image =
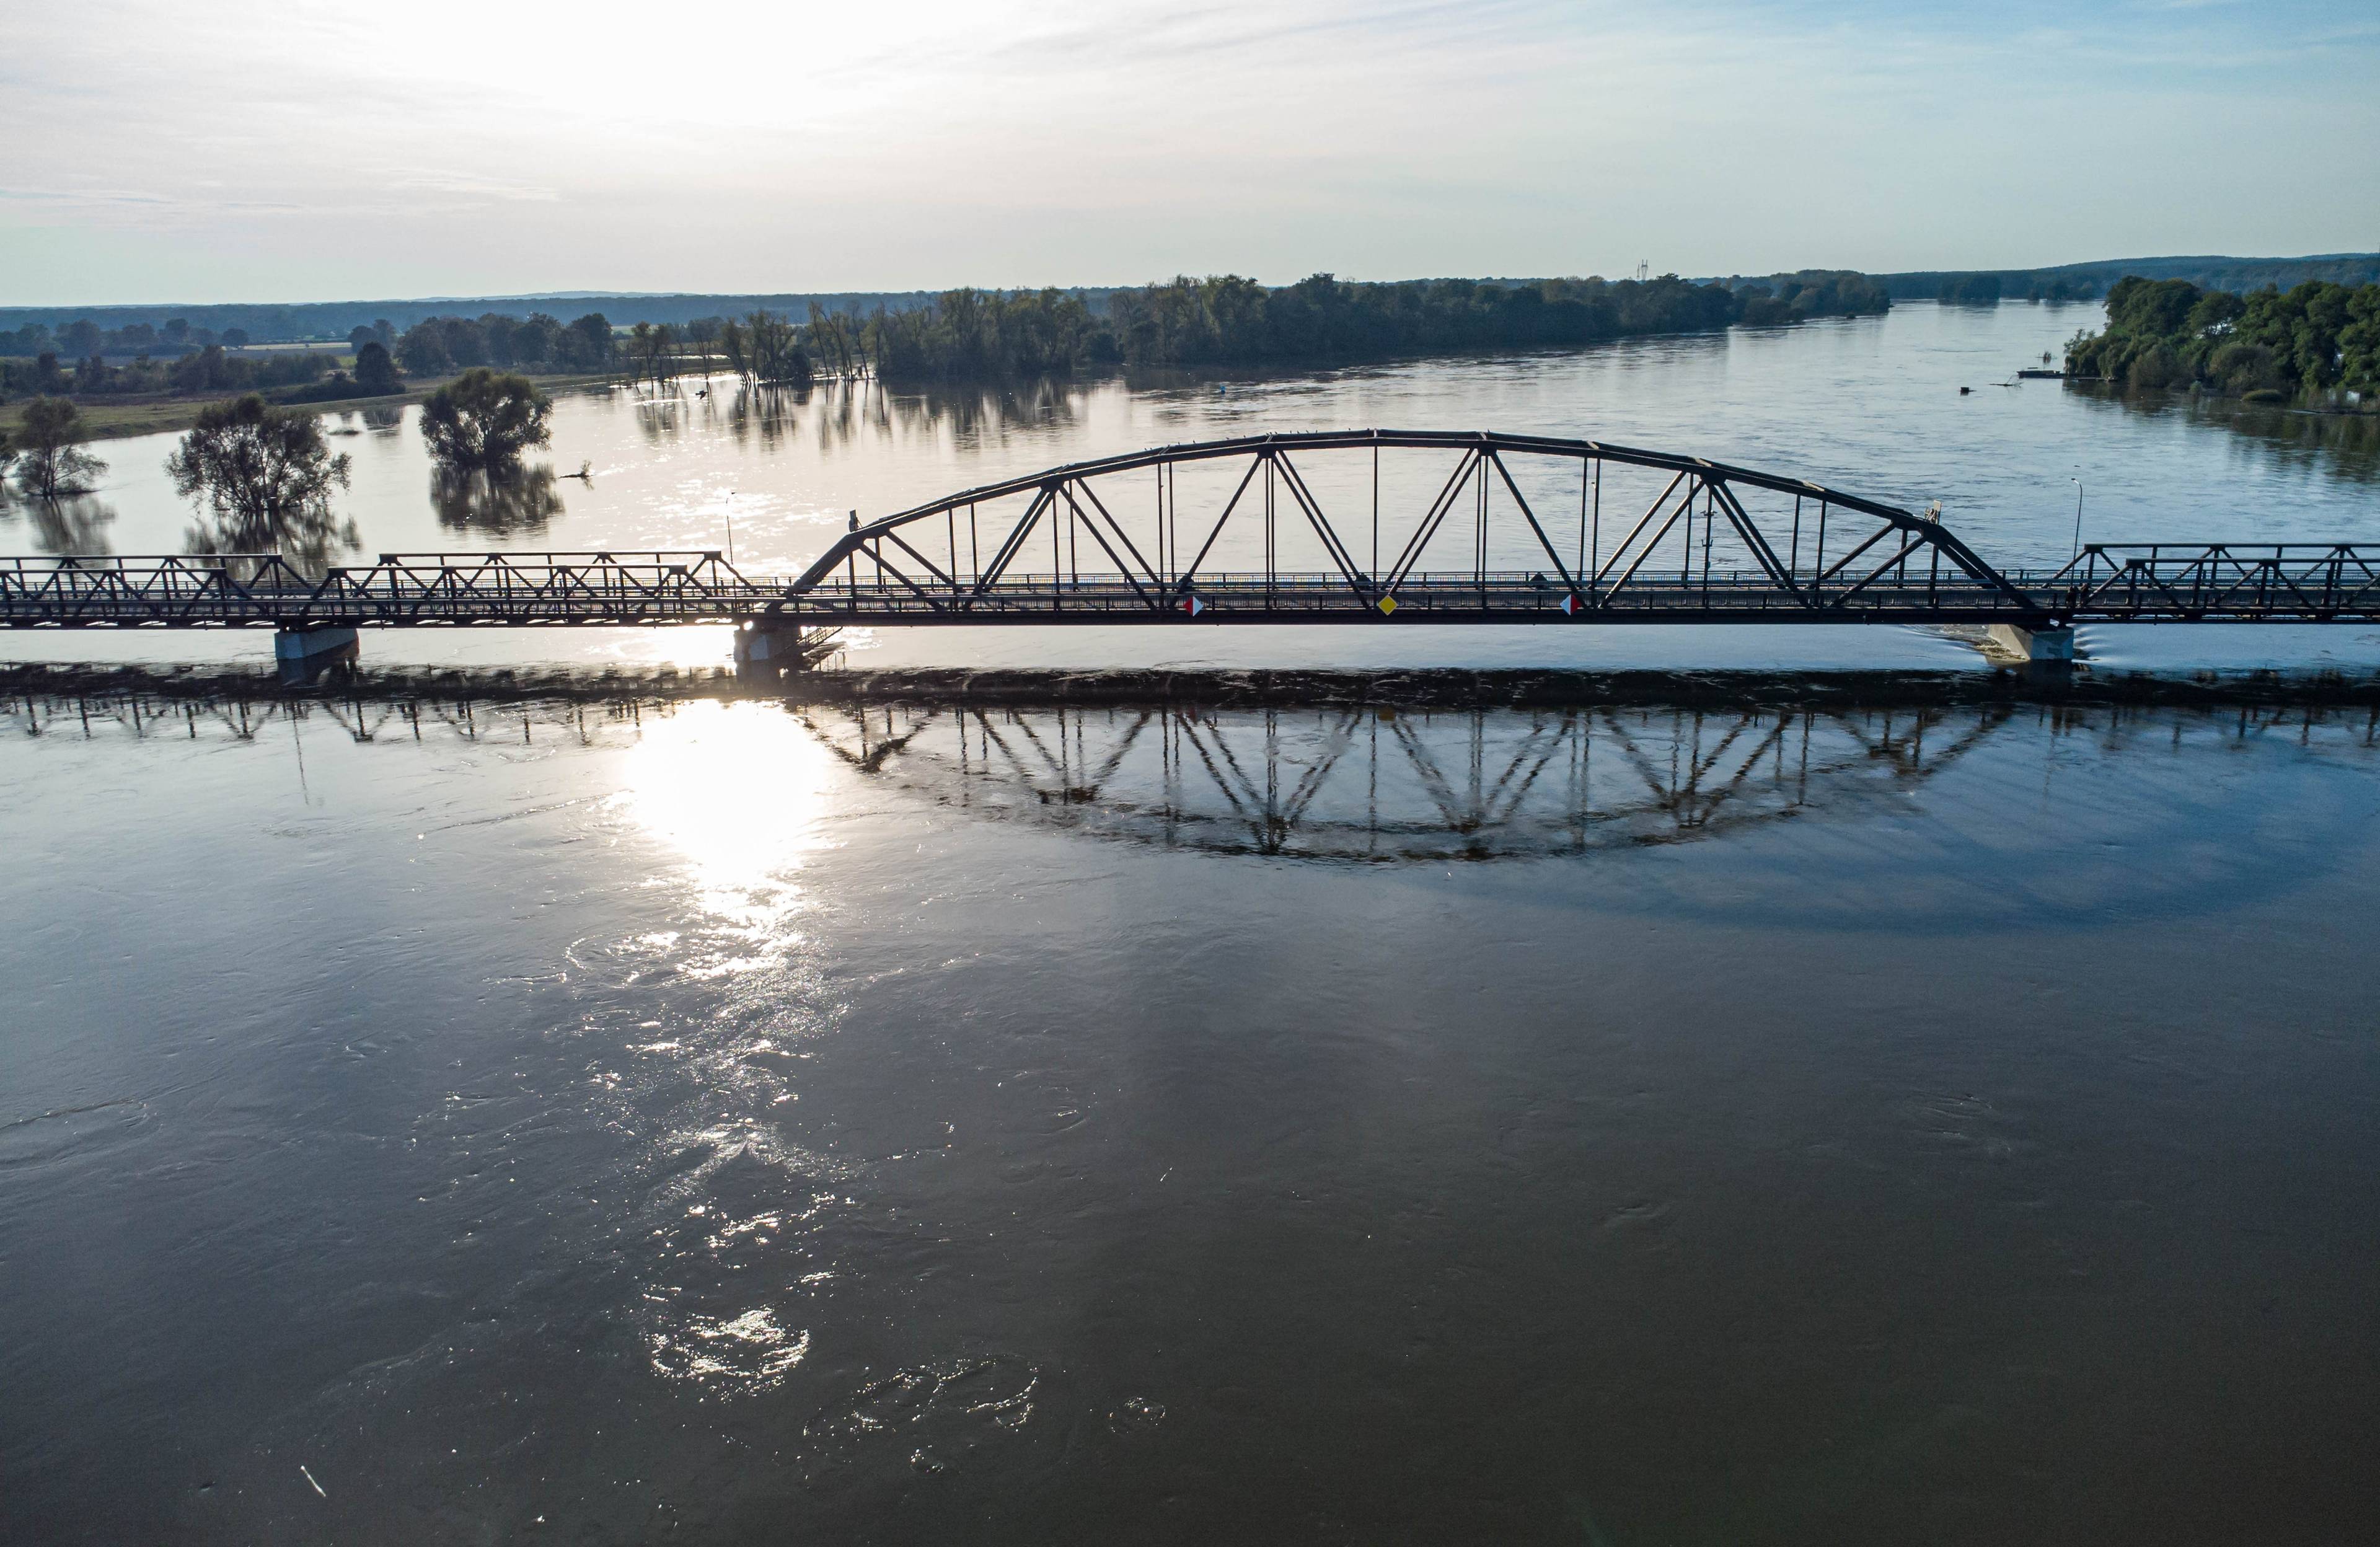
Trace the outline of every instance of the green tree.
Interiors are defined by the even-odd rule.
[[[2067,347],[2070,372],[2101,376],[2143,387],[2204,384],[2234,394],[2317,395],[2341,390],[2363,394],[2380,386],[2380,361],[2374,359],[2374,346],[2380,343],[2380,285],[2347,286],[2315,279],[2283,291],[2270,286],[2243,297],[2221,291],[2204,291],[2183,280],[2151,282],[2128,275],[2109,289],[2107,327],[2095,335],[2079,334]]]
[[[356,354],[354,379],[358,389],[365,396],[390,396],[402,390],[402,382],[388,348],[375,338],[363,343]]]
[[[80,448],[87,434],[76,404],[63,397],[38,397],[26,404],[18,437],[20,463],[17,474],[20,489],[28,494],[47,498],[86,492],[106,469],[105,462]]]
[[[305,551],[324,545],[336,522],[330,505],[333,491],[348,486],[350,457],[330,454],[316,415],[271,406],[258,394],[207,406],[164,465],[179,493],[212,514],[213,529],[204,536],[204,551],[259,552],[294,546]]]
[[[527,377],[480,367],[468,371],[431,396],[424,405],[421,431],[433,458],[445,469],[501,471],[516,466],[524,449],[549,445],[551,403]]]
[[[583,315],[568,324],[559,346],[555,363],[568,369],[583,371],[599,369],[611,363],[613,352],[613,335],[612,325],[602,313],[595,312]]]
[[[511,346],[516,363],[535,368],[554,369],[560,365],[561,342],[564,335],[562,324],[551,315],[540,312],[531,315],[514,326]]]
[[[2342,386],[2360,395],[2368,402],[2380,398],[2380,284],[2360,286],[2348,303],[2349,321],[2339,333]]]

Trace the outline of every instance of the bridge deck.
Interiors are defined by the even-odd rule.
[[[308,578],[276,556],[0,559],[0,627],[25,628],[634,627],[759,622],[806,626],[1482,625],[1739,623],[2380,622],[2380,552],[2334,545],[2129,551],[2095,545],[2075,564],[2055,573],[1889,575],[1855,582],[1840,575],[1732,573],[1572,587],[1536,572],[1407,576],[1391,592],[1337,575],[1200,575],[1186,590],[1122,578],[1017,575],[980,587],[920,584],[881,577],[795,583],[744,576],[715,554],[542,555],[384,555],[380,563]]]

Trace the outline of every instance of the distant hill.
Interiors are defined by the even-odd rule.
[[[398,332],[432,316],[495,313],[518,318],[541,311],[567,320],[592,311],[623,327],[638,322],[679,325],[704,316],[736,317],[760,309],[804,321],[813,302],[832,314],[918,310],[933,298],[934,292],[916,291],[711,294],[565,291],[504,297],[442,297],[293,304],[136,305],[88,307],[0,307],[0,333],[40,323],[56,330],[83,318],[107,332],[143,323],[160,330],[176,319],[215,334],[240,328],[254,342],[345,341],[352,329],[386,321]],[[1869,276],[1894,300],[2096,299],[2125,275],[2185,279],[2203,287],[2245,292],[2271,284],[2285,288],[2313,278],[2352,285],[2380,281],[2380,252],[2277,258],[2193,256],[2113,260],[2032,269],[1907,272]],[[1121,286],[1066,288],[1099,314]],[[1735,276],[1701,282],[1770,285],[1792,275]],[[1535,279],[1497,279],[1482,283],[1534,286]]]
[[[86,318],[106,332],[142,323],[160,329],[176,318],[217,334],[237,327],[258,343],[306,340],[346,340],[351,329],[386,320],[398,333],[432,316],[501,314],[519,319],[541,311],[565,320],[597,311],[619,326],[640,322],[678,325],[703,316],[742,316],[759,309],[804,321],[813,301],[830,312],[872,313],[880,305],[892,312],[911,310],[932,298],[926,291],[747,294],[647,294],[572,291],[506,297],[438,298],[284,304],[141,305],[82,307],[0,307],[0,333],[39,323],[55,328]],[[1102,301],[1111,290],[1072,292]]]
[[[2259,258],[2208,255],[2139,258],[2093,262],[2032,269],[1907,272],[1875,275],[1895,300],[1944,299],[1971,301],[2099,298],[2118,280],[2131,274],[2151,279],[2184,279],[2204,288],[2244,293],[2271,286],[2285,289],[2313,279],[2354,286],[2380,281],[2380,252],[2316,255],[2294,258]]]

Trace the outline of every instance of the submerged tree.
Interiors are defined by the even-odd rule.
[[[420,429],[434,460],[448,469],[503,471],[516,466],[524,449],[549,445],[551,401],[524,375],[498,372],[483,367],[471,369],[431,396],[425,403]]]
[[[730,369],[750,384],[808,386],[813,373],[808,357],[800,346],[798,330],[783,316],[758,309],[741,323],[732,320],[722,323],[719,337]]]
[[[676,335],[667,323],[655,325],[640,320],[631,327],[625,348],[632,382],[650,381],[657,386],[676,380],[679,374]]]
[[[811,301],[808,310],[808,321],[802,336],[805,343],[824,369],[836,377],[849,378],[864,373],[867,364],[865,347],[857,319],[845,315],[829,313],[816,301]]]
[[[326,556],[332,540],[342,535],[331,505],[332,493],[349,484],[350,457],[330,454],[316,415],[271,406],[260,395],[251,395],[206,407],[164,465],[178,492],[212,514],[212,525],[193,533],[191,547],[200,552],[287,552],[302,557]]]
[[[17,439],[21,464],[16,471],[20,489],[29,494],[46,499],[86,492],[106,469],[106,463],[79,447],[87,433],[76,404],[61,397],[37,397],[26,405]]]

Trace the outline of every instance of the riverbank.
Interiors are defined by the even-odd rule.
[[[2354,402],[2292,397],[2271,389],[2241,393],[2229,392],[2216,384],[2192,383],[2153,386],[2134,385],[2104,377],[2058,377],[2066,384],[2107,400],[2145,404],[2187,403],[2313,419],[2380,423],[2380,398],[2365,397]]]
[[[206,407],[241,395],[225,392],[124,398],[99,396],[73,396],[91,440],[105,440],[187,431]],[[462,373],[457,372],[416,382],[398,394],[285,405],[323,414],[403,407],[420,401]],[[529,374],[535,384],[545,391],[611,383],[618,379],[614,372]],[[30,397],[0,405],[0,432],[14,434]]]

